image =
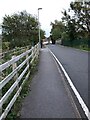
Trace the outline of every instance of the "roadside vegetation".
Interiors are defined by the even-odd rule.
[[[77,48],[86,50],[90,50],[90,2],[81,1],[83,2],[81,2],[71,2],[70,4],[70,8],[69,8],[67,12],[67,10],[63,10],[62,12],[63,16],[61,21],[55,20],[55,22],[53,23],[51,23],[52,28],[51,31],[51,37],[50,35],[53,44],[57,40],[61,40],[61,45],[63,45]]]
[[[3,52],[0,60],[0,64],[2,64],[10,60],[10,58],[11,60],[13,56],[15,56],[19,55],[24,52],[32,48],[30,47],[32,46],[26,46],[24,47],[15,47],[14,49]]]
[[[3,52],[9,50],[14,49],[16,47],[24,47],[30,45],[28,46],[33,46],[38,43],[38,21],[37,17],[34,16],[30,14],[25,11],[23,11],[21,12],[15,13],[11,15],[6,15],[3,17],[2,28],[2,50]],[[41,28],[41,39],[45,38],[45,30],[44,32]]]

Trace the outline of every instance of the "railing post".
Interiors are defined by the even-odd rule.
[[[37,56],[39,56],[39,44],[37,44]]]
[[[35,51],[35,57],[37,53],[37,46],[35,44],[35,49],[34,53]]]
[[[32,56],[32,60],[34,56],[34,47],[32,45],[32,54],[31,52]]]
[[[13,70],[17,68],[17,63],[13,63],[15,64],[12,64],[12,70]],[[15,76],[14,77],[15,82],[18,77],[18,73],[17,72]],[[15,54],[13,57],[12,55],[12,59],[16,57]],[[17,85],[17,90],[19,87],[19,85]]]
[[[27,67],[29,64],[29,59],[27,62]],[[26,57],[26,59],[30,56],[27,54]],[[26,51],[28,50],[27,48]]]
[[[0,63],[2,64],[2,39],[1,37],[0,44],[0,59],[1,59]],[[2,97],[2,89],[0,89],[0,100]],[[0,80],[1,78],[0,83],[2,80],[2,73],[0,71]],[[0,117],[2,113],[2,106],[0,109]]]
[[[2,97],[2,89],[0,89],[0,100]],[[0,109],[0,117],[2,114],[2,106]],[[1,74],[0,73],[0,75],[1,75]]]
[[[36,58],[38,58],[38,45],[36,45]]]

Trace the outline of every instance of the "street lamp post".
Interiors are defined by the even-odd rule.
[[[42,10],[42,8],[38,8],[38,21],[39,33],[38,32],[39,36],[39,46],[41,49],[41,43],[40,32],[40,27],[39,16],[39,10]]]

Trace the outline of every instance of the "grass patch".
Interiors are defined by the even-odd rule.
[[[82,45],[80,46],[74,46],[62,45],[64,46],[74,48],[82,50],[90,51],[90,48],[87,46]]]
[[[39,59],[36,59],[33,63],[30,69],[31,71],[31,73],[28,79],[24,84],[21,92],[19,96],[14,104],[12,108],[8,114],[6,118],[6,120],[14,120],[20,118],[20,110],[22,106],[22,103],[24,99],[28,94],[31,90],[30,91],[30,87],[32,79],[38,70],[38,67]]]
[[[82,50],[90,51],[90,48],[81,46],[75,47],[77,46],[73,47],[74,48],[76,48]]]

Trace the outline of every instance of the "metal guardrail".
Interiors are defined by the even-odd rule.
[[[4,117],[5,119],[8,113],[11,109],[20,93],[22,89],[24,83],[28,78],[30,74],[30,66],[34,60],[34,59],[38,57],[39,53],[39,44],[36,45],[29,50],[28,50],[25,52],[17,56],[12,58],[12,59],[1,65],[0,66],[0,73],[1,73],[9,67],[12,66],[12,72],[9,73],[4,79],[0,81],[0,94],[1,95],[2,89],[8,84],[9,84],[10,81],[14,81],[13,82],[6,92],[1,96],[0,95],[0,112],[1,112],[0,115],[1,113],[0,120],[2,120]],[[3,111],[2,107],[8,99],[12,93],[13,93],[16,88],[16,91],[11,99],[4,110]],[[21,62],[17,67],[17,62],[22,59],[24,58],[23,62]],[[22,67],[23,69],[23,70],[20,74],[19,72],[19,76],[18,77],[18,73],[21,69]],[[24,78],[22,81],[23,76]],[[21,84],[18,83],[22,82],[21,83]]]

